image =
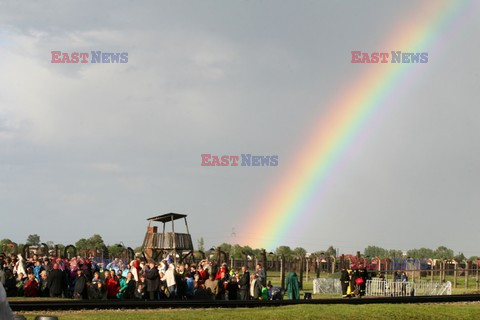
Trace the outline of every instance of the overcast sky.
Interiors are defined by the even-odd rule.
[[[391,26],[407,20],[420,5],[420,1],[322,1],[217,1],[0,1],[0,237],[23,243],[29,234],[38,233],[42,240],[68,244],[98,232],[110,244],[122,241],[133,248],[141,244],[147,224],[145,218],[168,212],[186,213],[194,242],[203,236],[207,246],[234,241],[251,227],[250,211],[285,173],[311,128],[312,119],[321,118],[330,101],[342,93],[342,88],[368,66],[351,64],[350,50],[389,51],[398,48],[378,48],[388,39]],[[452,32],[437,51],[429,51],[429,61],[407,89],[386,100],[381,114],[368,124],[368,132],[349,152],[317,208],[318,214],[298,223],[303,233],[287,239],[286,245],[320,251],[332,244],[343,252],[355,252],[370,244],[395,249],[447,246],[468,256],[480,254],[478,237],[480,221],[480,58],[480,35],[479,6],[473,6],[456,32]],[[278,167],[201,167],[201,153],[236,155],[244,153],[279,156]],[[128,64],[51,64],[52,50],[67,52],[128,52]],[[436,6],[450,2],[430,1]]]

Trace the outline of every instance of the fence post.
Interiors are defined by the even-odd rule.
[[[299,285],[300,289],[303,289],[303,279],[304,263],[304,259],[306,258],[302,257],[301,257],[299,262],[300,266],[300,281]]]
[[[457,263],[455,263],[454,266],[454,288],[457,288]]]
[[[282,289],[286,290],[285,289],[285,259],[284,255],[281,255],[280,260],[280,281]]]
[[[431,280],[433,283],[434,279],[434,264],[432,260],[431,262]]]
[[[444,261],[442,261],[442,266],[443,270],[441,272],[441,281],[443,281],[444,283],[445,279],[446,267],[446,262]]]
[[[309,258],[306,258],[306,270],[305,268],[306,276],[306,281],[309,281]]]
[[[476,290],[479,290],[479,265],[477,261],[476,270]]]
[[[470,264],[472,264],[468,261],[466,262],[465,277],[465,289],[468,289],[469,281],[469,274]]]

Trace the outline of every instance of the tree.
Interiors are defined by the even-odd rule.
[[[105,244],[102,237],[98,234],[94,234],[93,236],[87,239],[88,243],[91,247],[91,249],[98,248],[102,248]]]
[[[333,246],[329,246],[327,250],[326,249],[325,254],[328,256],[332,256],[336,257],[336,253],[337,253],[335,248]]]
[[[202,236],[201,238],[197,240],[197,250],[199,251],[203,251],[204,253],[205,249],[204,244],[204,240]]]
[[[108,249],[109,254],[113,257],[115,257],[120,258],[125,251],[125,248],[120,244],[113,244],[115,245],[110,245],[107,247]]]
[[[94,234],[94,235],[87,239],[83,238],[79,240],[75,243],[75,247],[79,250],[91,250],[96,248],[98,249],[103,248],[104,244],[105,245],[103,240],[101,236],[97,234]]]
[[[263,250],[259,248],[255,249],[253,249],[253,255],[258,258],[260,259],[262,256],[262,254]]]
[[[0,241],[0,247],[6,245],[10,243],[12,243],[12,241],[10,239],[6,238],[1,240]]]
[[[217,247],[221,247],[219,248],[226,253],[228,253],[230,256],[232,252],[232,245],[227,243],[223,243]]]
[[[234,244],[231,248],[231,256],[232,256],[236,259],[242,259],[243,257],[243,256],[242,252],[244,251],[242,246],[241,246],[238,244]]]
[[[298,257],[305,257],[306,255],[306,250],[304,248],[300,247],[296,247],[293,251],[293,254]]]
[[[242,247],[242,249],[243,253],[248,254],[246,255],[252,256],[254,255],[254,251],[251,247],[247,245],[247,246]]]
[[[26,241],[26,245],[35,246],[37,246],[41,243],[40,236],[39,236],[36,234],[32,234],[28,236]]]
[[[370,245],[365,248],[364,251],[364,256],[367,256],[372,258],[376,257],[381,258],[385,258],[387,255],[387,250],[386,250],[383,248],[375,246],[370,246]]]
[[[431,258],[434,256],[434,252],[432,249],[426,248],[421,248],[419,249],[412,249],[407,251],[407,256],[414,259],[422,259]]]
[[[385,258],[399,258],[403,257],[403,253],[402,250],[391,249],[386,251],[386,254]]]
[[[86,250],[88,248],[88,244],[86,239],[84,238],[79,239],[75,244],[75,248],[76,246],[77,250]]]
[[[465,256],[461,251],[459,254],[454,257],[455,260],[459,262],[461,262],[467,260]]]
[[[11,243],[13,242],[10,239],[6,238],[1,240],[0,241],[0,252],[2,252],[6,251],[6,246]]]
[[[284,255],[286,259],[293,256],[293,253],[290,247],[288,246],[280,246],[275,250],[275,254],[278,255]]]
[[[454,257],[454,253],[453,250],[449,249],[448,248],[444,246],[441,246],[437,248],[434,253],[434,258],[441,259],[451,259]]]

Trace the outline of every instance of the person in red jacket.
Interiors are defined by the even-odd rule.
[[[105,274],[105,285],[107,289],[107,298],[110,299],[115,299],[117,294],[119,292],[120,286],[119,288],[119,283],[117,279],[115,274],[112,272],[111,274],[109,271],[105,271],[104,276]]]
[[[140,273],[142,269],[140,265],[141,263],[141,262],[139,258],[136,258],[134,262],[133,261],[133,265],[137,270],[137,274],[141,274]]]
[[[38,297],[38,293],[39,289],[38,283],[35,277],[34,273],[29,273],[28,276],[28,280],[25,282],[24,287],[24,293],[25,297]]]
[[[215,279],[218,280],[222,279],[222,274],[223,272],[224,276],[228,274],[227,266],[226,263],[223,263],[219,269],[218,267],[218,271],[217,271]]]
[[[198,267],[198,272],[203,282],[208,278],[208,272],[204,269],[202,264],[201,263]]]

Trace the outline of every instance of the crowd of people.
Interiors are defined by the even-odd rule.
[[[51,257],[40,257],[36,255],[26,259],[20,254],[16,255],[0,255],[0,280],[8,297],[18,296],[31,297],[62,297],[78,299],[130,299],[153,300],[170,299],[187,300],[191,299],[214,300],[272,300],[283,299],[283,290],[267,281],[265,271],[261,264],[257,264],[255,272],[250,273],[244,265],[238,270],[229,268],[226,263],[220,264],[204,259],[198,263],[175,264],[170,256],[158,263],[137,258],[127,261],[117,258],[105,265],[92,258],[85,258],[77,257],[70,259]],[[290,286],[295,286],[292,280]],[[298,282],[296,286],[298,292]]]
[[[365,295],[366,291],[366,284],[369,274],[366,268],[362,265],[352,265],[352,269],[342,268],[341,273],[340,279],[342,290],[342,296],[345,298],[357,297],[361,297]]]
[[[369,273],[364,265],[360,264],[359,265],[353,264],[350,269],[342,268],[340,279],[342,290],[342,295],[344,298],[361,297],[366,294],[366,286],[367,280],[372,280],[372,275],[376,275],[376,273]],[[394,282],[392,284],[394,287],[392,291],[393,295],[407,296],[406,287],[408,280],[407,272],[398,273],[400,272],[394,271],[393,278]],[[378,280],[382,281],[382,292],[387,293],[389,288],[384,274],[380,273],[378,276]]]

